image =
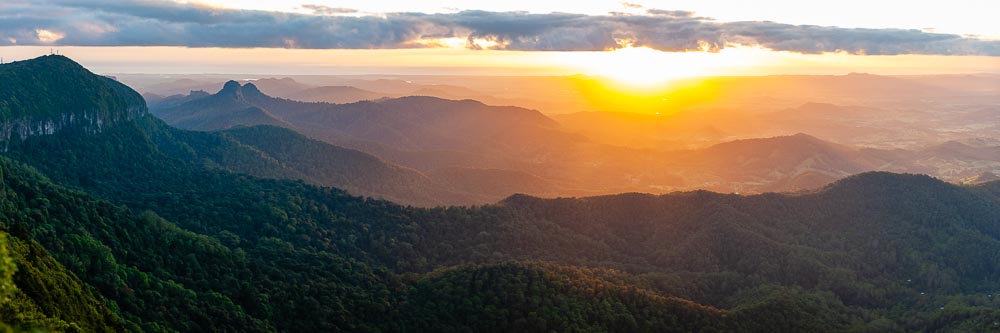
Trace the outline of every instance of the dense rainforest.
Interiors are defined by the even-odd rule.
[[[140,110],[135,116],[108,117],[97,126],[71,124],[6,139],[0,163],[0,318],[6,328],[99,331],[196,332],[202,331],[489,332],[555,332],[1000,331],[1000,182],[958,187],[926,176],[866,172],[811,193],[740,196],[700,191],[662,195],[629,194],[573,199],[540,199],[518,194],[496,204],[471,207],[412,208],[291,180],[259,178],[235,172],[233,166],[286,179],[292,162],[279,163],[246,142],[277,131],[263,126],[224,134],[177,130],[144,113],[145,105],[135,92],[113,80],[97,76],[62,56],[47,57],[0,66],[0,80],[16,88],[0,89],[0,105],[38,105],[38,118],[97,109],[103,114]],[[93,91],[109,92],[109,101],[75,106],[72,102]],[[26,116],[22,107],[3,115]]]

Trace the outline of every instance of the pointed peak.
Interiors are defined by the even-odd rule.
[[[230,80],[225,83],[223,88],[221,92],[228,92],[230,91],[234,92],[240,89],[240,85],[238,82],[233,80]]]
[[[243,90],[246,92],[260,92],[260,91],[256,85],[250,82],[243,84]]]

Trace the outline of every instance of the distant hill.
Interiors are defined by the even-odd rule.
[[[165,109],[154,109],[154,113],[169,124],[185,129],[206,131],[224,129],[240,126],[267,125],[273,125],[277,126],[286,125],[283,120],[265,110],[245,102],[256,94],[261,94],[253,84],[248,84],[246,90],[234,81],[229,81],[218,93],[200,98],[191,98],[186,102],[170,106]]]
[[[759,139],[738,140],[720,144],[696,151],[695,163],[700,163],[713,168],[726,169],[735,174],[799,173],[802,167],[817,171],[825,171],[839,177],[876,169],[885,162],[860,150],[828,142],[806,134],[799,133],[794,135]]]
[[[288,99],[305,102],[321,102],[341,104],[362,101],[371,101],[383,98],[387,98],[389,95],[348,86],[323,86],[299,91],[292,93],[281,95],[277,95]]]
[[[339,105],[323,103],[308,103],[276,98],[265,95],[252,82],[241,86],[236,81],[230,81],[217,94],[164,109],[154,109],[153,113],[171,124],[182,128],[204,130],[222,130],[238,125],[275,124],[283,121],[286,126],[320,138],[327,137],[346,136],[359,140],[378,142],[405,149],[451,149],[496,142],[495,136],[506,130],[522,127],[545,129],[559,125],[535,111],[513,107],[494,107],[470,100],[456,101],[417,96],[371,102],[363,102]],[[217,122],[218,118],[237,110],[243,110],[248,108],[258,109],[267,117],[255,118],[234,117],[228,122]]]
[[[185,94],[191,91],[216,91],[222,87],[222,82],[217,83],[209,80],[199,79],[181,78],[183,79],[172,79],[143,86],[140,91],[144,94],[152,94],[164,96],[168,96],[181,94]]]
[[[195,90],[185,95],[181,95],[181,94],[166,96],[148,93],[143,95],[143,97],[150,108],[154,109],[171,107],[191,101],[210,96],[210,94],[201,90]]]
[[[213,92],[223,88],[225,84],[226,80],[219,80],[214,77],[199,77],[195,79],[187,78],[172,80],[157,80],[157,83],[142,85],[140,91],[145,95],[151,95],[168,96],[185,94],[191,91],[209,91]],[[270,94],[278,96],[282,96],[313,88],[313,86],[298,82],[291,78],[274,78],[242,79],[237,81],[241,83],[253,83],[262,90]]]
[[[264,78],[253,80],[242,80],[243,84],[251,83],[265,94],[282,97],[297,93],[314,88],[313,86],[295,81],[294,79],[285,77],[286,78]]]

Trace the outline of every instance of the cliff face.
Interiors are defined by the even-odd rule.
[[[0,82],[7,83],[0,86],[0,150],[5,150],[12,143],[36,136],[53,134],[63,130],[72,129],[88,133],[96,133],[111,126],[136,119],[148,113],[144,100],[140,95],[126,86],[109,78],[93,74],[68,58],[61,56],[45,56],[29,60],[0,65]]]
[[[6,142],[14,140],[23,140],[33,136],[50,135],[67,128],[76,128],[88,133],[97,133],[109,126],[139,118],[146,113],[144,108],[137,106],[131,106],[121,112],[115,113],[108,117],[95,110],[85,110],[44,117],[23,117],[12,119],[3,119],[0,123],[0,142]]]

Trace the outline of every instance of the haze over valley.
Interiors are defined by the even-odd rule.
[[[961,183],[1000,172],[1000,124],[997,120],[997,91],[978,89],[941,91],[928,83],[929,77],[905,78],[860,74],[842,76],[707,78],[699,85],[717,85],[711,95],[683,106],[662,107],[660,114],[598,110],[574,112],[491,105],[471,98],[504,101],[469,88],[376,78],[308,77],[304,80],[357,84],[353,86],[312,86],[288,77],[206,83],[183,78],[152,84],[146,94],[153,114],[178,128],[202,131],[220,131],[261,125],[283,127],[328,144],[367,153],[391,165],[414,171],[436,190],[454,193],[452,197],[436,195],[437,200],[416,199],[357,187],[335,180],[306,180],[315,184],[356,189],[356,194],[393,198],[402,203],[421,205],[493,203],[517,192],[545,197],[593,195],[626,192],[666,193],[699,189],[736,193],[789,192],[818,189],[845,176],[870,171],[928,174],[953,183]],[[587,79],[575,77],[496,78],[524,82],[518,86]],[[411,87],[410,93],[376,93],[368,89],[378,85]],[[970,75],[966,80],[999,85],[1000,77]],[[156,93],[204,88],[165,97]],[[422,82],[446,82],[450,79],[424,76]],[[474,77],[469,80],[483,82],[490,78]],[[545,98],[528,94],[527,98]]]

